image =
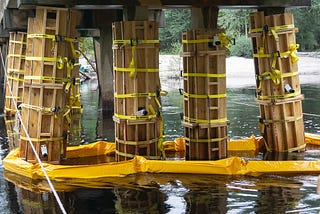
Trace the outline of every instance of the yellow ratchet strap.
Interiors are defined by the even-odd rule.
[[[217,35],[220,42],[220,46],[223,47],[227,47],[232,45],[233,43],[231,37],[228,36],[224,33],[221,33],[217,34]],[[188,40],[182,40],[182,43],[187,44],[192,44],[207,43],[214,42],[214,39],[211,39],[207,38],[209,39],[204,39]]]
[[[134,116],[122,115],[115,113],[114,116],[121,119],[134,120],[140,120],[153,119],[157,117],[157,115],[153,115],[139,116]]]
[[[13,57],[15,57],[24,59],[27,57],[25,55],[17,54],[8,54],[7,56],[8,58]]]
[[[15,99],[20,100],[21,98],[22,97],[14,96],[4,96],[7,98],[11,99]]]
[[[272,30],[276,31],[280,31],[289,30],[295,28],[293,24],[288,24],[290,25],[284,25],[271,27],[267,27],[267,29],[271,31]],[[251,33],[258,33],[265,32],[265,28],[266,29],[264,26],[263,28],[259,28],[253,29],[250,30]]]
[[[265,72],[259,76],[258,77],[259,81],[260,79],[260,83],[258,89],[261,89],[262,87],[262,80],[267,80],[271,79],[274,83],[275,85],[279,85],[281,81],[282,78],[292,77],[298,75],[298,72],[293,72],[280,74],[282,73],[280,71],[275,69],[271,72]]]
[[[258,76],[258,78],[260,81],[260,83],[258,89],[261,89],[262,87],[262,80],[267,80],[271,79],[275,85],[279,85],[281,82],[281,72],[278,70],[275,69],[270,72],[269,71],[265,72]]]
[[[154,97],[158,95],[155,93],[138,93],[124,94],[120,94],[114,93],[114,97],[117,98],[121,99],[122,98],[127,98],[142,97]]]
[[[54,113],[55,109],[54,111],[55,108],[43,107],[33,105],[25,104],[24,103],[20,105],[22,106],[20,107],[25,108],[37,111],[41,111],[45,113]]]
[[[120,45],[120,47],[126,46],[127,45],[131,45],[132,49],[132,55],[128,70],[130,73],[130,77],[134,77],[136,73],[138,71],[135,64],[135,58],[136,48],[138,45],[151,44],[158,44],[159,42],[159,40],[146,40],[133,39],[129,40],[114,40],[113,43],[115,45]]]
[[[297,50],[300,46],[299,44],[291,44],[289,47],[289,51],[280,53],[281,58],[282,57],[286,57],[290,56],[291,58],[292,63],[296,63],[299,59],[297,55],[296,56]]]
[[[300,90],[294,93],[292,93],[281,95],[273,95],[269,96],[263,95],[258,96],[259,99],[263,100],[278,99],[282,99],[294,97],[301,95],[301,91]]]
[[[60,83],[64,82],[66,82],[69,80],[66,78],[61,78],[49,76],[24,76],[24,79],[27,80],[42,80],[49,81],[62,82]]]
[[[7,79],[12,80],[23,82],[24,82],[24,79],[19,78],[11,76],[7,76]]]
[[[216,123],[227,122],[227,118],[222,118],[218,119],[208,120],[201,119],[191,118],[184,116],[183,119],[188,122],[193,123]]]
[[[183,95],[190,98],[198,98],[203,99],[208,98],[212,99],[221,98],[225,98],[226,96],[226,94],[219,94],[207,95],[191,94],[184,92],[183,91]]]
[[[48,142],[56,141],[60,141],[65,139],[63,137],[49,138],[29,138],[22,136],[20,136],[21,141],[22,140],[29,141],[29,139],[33,142],[47,142],[50,141]]]
[[[26,45],[27,43],[28,42],[18,41],[10,40],[9,43],[17,44]]]
[[[213,39],[199,39],[197,40],[182,40],[182,43],[188,44],[192,44],[205,43],[213,42],[215,40]]]
[[[115,72],[116,71],[123,72],[131,72],[129,73],[136,72],[159,72],[159,69],[157,68],[131,68],[133,67],[126,68],[114,67]]]
[[[29,34],[28,33],[27,38],[34,38],[51,39],[52,41],[52,48],[53,50],[55,46],[55,42],[69,42],[73,56],[74,57],[79,58],[81,54],[79,50],[75,50],[74,45],[75,42],[78,42],[82,44],[82,51],[84,51],[84,44],[82,40],[71,38],[63,36],[58,35],[42,34]]]

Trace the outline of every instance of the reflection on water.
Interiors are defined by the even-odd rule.
[[[316,194],[318,177],[310,175],[306,176],[271,176],[253,177],[233,176],[154,174],[131,175],[125,178],[102,179],[88,183],[82,180],[72,181],[72,185],[65,182],[54,183],[61,199],[68,213],[219,213],[317,213],[320,209],[320,196]],[[31,181],[9,173],[5,173],[6,178],[15,182],[16,186],[0,177],[0,205],[2,209],[1,213],[60,213],[59,208],[52,194],[48,192],[48,184],[44,181]],[[228,118],[231,123],[228,129],[229,137],[234,138],[247,137],[252,134],[259,135],[257,124],[259,113],[258,105],[254,101],[255,88],[227,89],[228,101]],[[91,142],[98,138],[113,140],[113,123],[110,115],[103,117],[97,107],[98,97],[97,85],[95,81],[82,85],[82,101],[84,108],[84,113],[82,117],[82,143]],[[169,95],[163,98],[164,129],[168,140],[184,135],[181,124],[182,98],[177,89],[181,86],[181,82],[172,80],[164,84],[164,90],[169,90]],[[306,131],[312,133],[320,133],[320,118],[310,114],[320,115],[319,100],[320,85],[303,85],[302,90],[305,95],[305,99],[303,103],[304,112],[309,114],[304,116],[306,124]],[[0,123],[1,159],[6,155],[8,148],[4,122],[1,116]],[[292,154],[288,159],[320,159],[319,151],[307,151],[306,153]],[[271,160],[276,157],[264,157]],[[0,167],[1,174],[4,167]],[[283,159],[289,157],[277,157]]]

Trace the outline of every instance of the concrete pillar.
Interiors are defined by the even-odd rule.
[[[4,80],[5,72],[5,68],[3,67],[4,61],[3,63],[0,57],[0,114],[2,114],[4,110],[5,91],[5,84]],[[6,43],[2,43],[0,46],[2,54],[3,60],[5,61],[6,57],[7,49],[7,45]]]
[[[112,39],[112,26],[107,26],[100,29],[100,38],[94,38],[94,45],[95,53],[97,68],[100,94],[99,99],[99,106],[104,112],[108,112],[113,113],[114,106],[113,103],[113,79],[112,75],[113,67],[113,62]]]
[[[191,27],[192,29],[201,28],[205,28],[216,29],[217,27],[218,16],[219,8],[215,7],[209,7],[197,8],[193,7],[191,10]]]

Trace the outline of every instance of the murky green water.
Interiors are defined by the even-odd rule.
[[[92,182],[92,188],[84,187],[85,181],[79,182],[74,184],[63,191],[59,191],[59,195],[68,213],[201,213],[318,213],[320,209],[320,196],[316,192],[318,180],[318,175],[281,176],[272,175],[256,177],[242,176],[187,175],[163,174],[158,175],[152,174],[129,176],[125,178],[105,179]],[[14,185],[0,176],[0,213],[60,213],[59,208],[52,194],[47,192],[36,193]],[[247,137],[252,134],[259,135],[257,124],[259,112],[258,107],[255,103],[254,98],[255,88],[246,88],[228,89],[227,93],[228,99],[228,118],[231,123],[228,132],[231,138]],[[84,143],[93,141],[97,138],[113,140],[112,123],[110,119],[104,120],[97,106],[98,93],[95,82],[82,86],[82,101],[84,106],[82,138]],[[180,112],[182,112],[182,98],[177,89],[181,86],[181,82],[173,80],[163,83],[163,88],[170,91],[169,96],[163,98],[163,108],[165,133],[168,140],[183,135],[183,130],[180,124]],[[319,85],[302,85],[302,90],[305,95],[305,100],[303,104],[304,112],[319,115],[320,111],[320,104]],[[305,115],[305,128],[307,132],[320,134],[320,117]],[[1,159],[5,156],[8,149],[3,119],[1,116],[0,125]],[[311,158],[318,158],[320,151],[314,151],[305,155]],[[0,173],[3,174],[3,167],[1,163]]]

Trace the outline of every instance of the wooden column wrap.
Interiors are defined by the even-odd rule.
[[[128,21],[126,22],[117,22],[113,23],[113,38],[114,60],[114,118],[115,124],[116,158],[119,161],[130,159],[137,155],[143,156],[149,159],[160,159],[160,150],[157,143],[162,140],[162,126],[161,103],[160,94],[161,90],[159,74],[159,52],[158,29],[158,24],[153,21]],[[145,110],[145,116],[138,115]]]
[[[29,18],[28,23],[28,30],[26,62],[22,110],[22,120],[33,143],[39,156],[43,162],[59,163],[65,156],[67,141],[66,137],[70,113],[72,109],[69,102],[71,90],[67,90],[67,86],[70,82],[77,67],[70,68],[66,64],[72,60],[75,64],[77,60],[74,53],[76,47],[72,48],[71,42],[64,40],[67,38],[75,38],[75,25],[76,19],[75,14],[68,10],[63,8],[37,7],[35,18]],[[29,144],[26,133],[22,129],[21,133],[20,156],[30,162],[37,162],[36,157]],[[46,148],[47,152],[46,155],[41,148]],[[62,62],[58,62],[60,58]]]
[[[226,101],[226,48],[214,43],[219,34],[223,34],[222,30],[198,29],[187,31],[183,33],[183,71],[184,87],[183,91],[184,101],[184,118],[182,124],[185,128],[185,133],[187,149],[187,159],[194,160],[214,160],[227,157],[227,124]]]
[[[282,152],[293,151],[303,151],[305,146],[304,137],[304,127],[302,109],[302,104],[303,96],[301,93],[298,70],[296,51],[298,47],[296,43],[295,34],[297,30],[294,26],[294,19],[292,14],[288,13],[266,16],[261,12],[250,15],[251,25],[251,36],[252,40],[256,75],[257,97],[256,101],[260,106],[260,119],[259,123],[261,132],[267,144],[270,151]]]

